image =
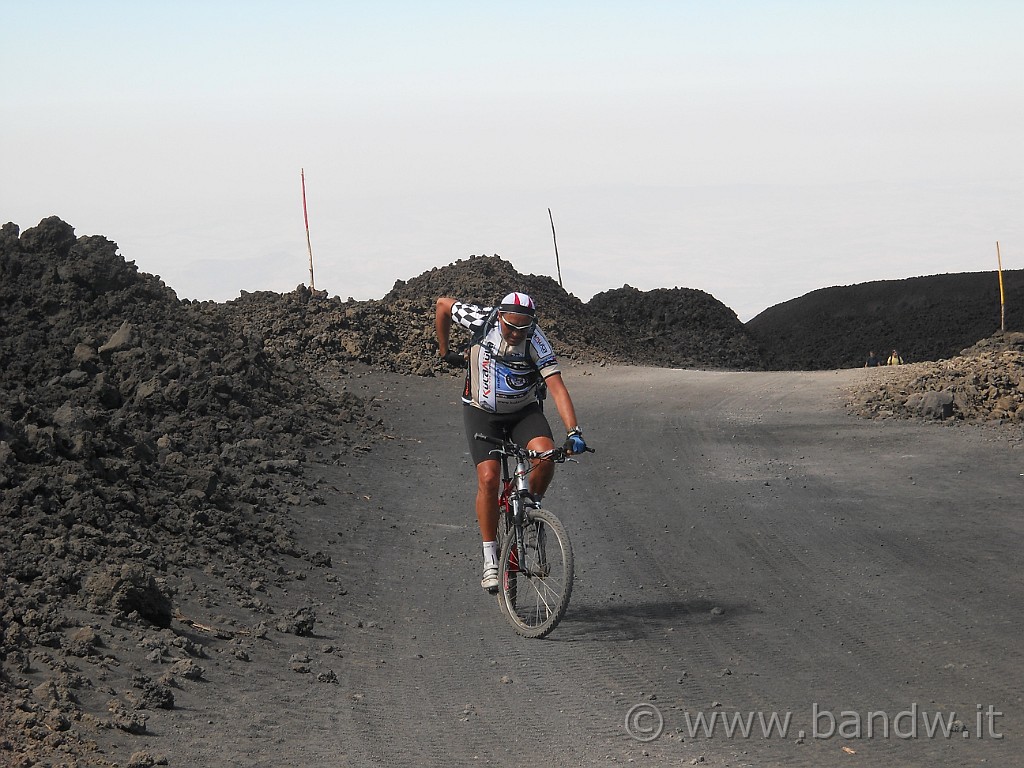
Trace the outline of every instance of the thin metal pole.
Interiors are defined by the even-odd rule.
[[[302,191],[303,209],[309,260],[310,289],[315,290],[314,272],[313,257],[310,238],[306,197],[304,174],[304,167],[301,171]]]
[[[555,229],[552,213],[550,208],[547,208],[551,225],[556,261],[556,267],[558,278],[559,286],[562,287],[562,280],[560,270],[560,266]]]

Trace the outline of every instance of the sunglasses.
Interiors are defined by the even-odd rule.
[[[523,332],[528,332],[532,330],[536,323],[536,319],[530,320],[526,325],[517,325],[510,322],[503,313],[500,318],[504,324],[511,329]]]

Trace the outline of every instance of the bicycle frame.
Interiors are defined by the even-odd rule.
[[[512,535],[515,541],[514,552],[523,551],[523,526],[525,522],[527,508],[539,509],[539,504],[534,501],[529,489],[528,475],[535,468],[530,461],[536,459],[563,462],[568,459],[562,449],[556,448],[550,451],[540,452],[522,448],[507,440],[500,441],[477,434],[476,437],[497,446],[490,452],[500,460],[501,469],[498,507],[499,517],[499,533],[502,528],[501,516],[506,516],[505,528],[508,535]],[[519,570],[519,563],[515,562],[515,569]],[[532,575],[524,572],[526,576]]]
[[[530,494],[527,476],[533,468],[528,458],[524,456],[515,457],[515,471],[511,469],[514,457],[503,451],[500,455],[501,463],[501,489],[499,499],[499,513],[511,514],[513,522],[520,526],[522,522],[522,516],[527,505],[537,507]]]
[[[533,468],[528,457],[524,455],[513,456],[499,449],[501,468],[501,484],[499,498],[499,530],[502,529],[501,515],[505,517],[504,527],[508,535],[513,536],[515,541],[513,553],[523,552],[523,524],[525,520],[525,514],[527,506],[538,507],[529,492],[528,475]],[[514,554],[510,561],[511,569],[519,571],[518,555]]]
[[[551,632],[564,615],[572,592],[573,574],[573,558],[571,544],[563,525],[553,513],[542,508],[530,492],[528,477],[539,461],[574,461],[563,447],[537,451],[522,447],[507,439],[500,439],[477,433],[473,437],[495,446],[489,454],[500,462],[500,483],[498,491],[498,540],[500,544],[498,602],[505,616],[520,635],[531,638],[541,638]]]

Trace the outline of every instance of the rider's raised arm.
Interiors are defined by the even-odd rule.
[[[448,352],[452,322],[452,308],[458,299],[447,297],[441,297],[436,300],[435,319],[435,327],[438,344],[438,355],[443,358]]]
[[[571,430],[579,426],[571,397],[560,373],[554,373],[544,380],[550,395],[554,401],[560,417],[566,430]]]

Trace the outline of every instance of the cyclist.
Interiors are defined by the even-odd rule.
[[[515,292],[507,294],[497,307],[483,307],[446,297],[437,298],[435,322],[439,356],[451,365],[466,367],[467,358],[449,349],[450,334],[453,321],[473,333],[468,354],[468,370],[462,399],[465,429],[477,476],[476,512],[483,543],[484,568],[481,586],[490,593],[498,589],[498,555],[497,544],[499,460],[489,455],[490,445],[473,438],[477,431],[502,440],[508,433],[514,441],[533,450],[544,451],[554,448],[553,433],[540,405],[545,390],[550,393],[567,431],[565,449],[573,454],[582,453],[586,447],[570,395],[562,379],[557,359],[546,337],[537,324],[534,300],[524,293]],[[553,462],[536,462],[529,478],[531,494],[539,503],[553,476]]]

